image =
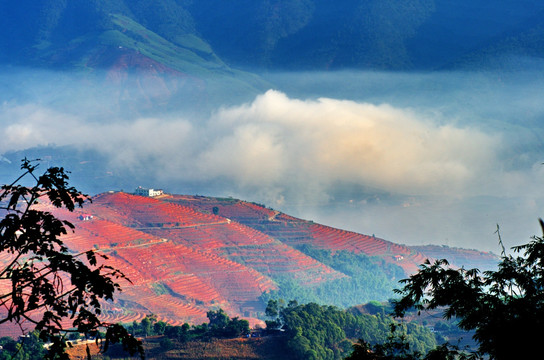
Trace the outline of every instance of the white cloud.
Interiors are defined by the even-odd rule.
[[[376,105],[323,98],[305,101],[288,98],[285,94],[275,91],[268,91],[252,103],[219,111],[209,123],[221,137],[200,156],[201,162],[209,174],[231,178],[239,184],[257,187],[281,185],[288,187],[298,187],[294,191],[300,194],[308,189],[327,192],[327,187],[341,181],[359,184],[393,192],[419,194],[465,192],[468,185],[473,182],[496,161],[495,157],[500,141],[499,137],[486,134],[473,129],[434,124],[431,119],[419,118],[415,112],[405,109],[397,109],[387,105]]]
[[[17,150],[40,145],[72,145],[94,148],[107,155],[115,166],[140,171],[144,169],[163,173],[167,179],[225,179],[241,191],[253,189],[272,194],[267,200],[276,202],[279,197],[292,196],[314,198],[318,192],[325,200],[330,187],[339,182],[358,184],[396,193],[415,194],[464,194],[497,162],[496,157],[501,138],[472,129],[437,124],[409,109],[400,109],[387,105],[378,105],[325,98],[314,100],[291,99],[281,92],[270,90],[248,104],[219,110],[204,126],[196,126],[187,119],[175,119],[143,118],[132,121],[120,120],[108,123],[97,122],[33,105],[10,107],[5,105],[1,114],[2,121],[10,124],[0,131],[3,140],[0,151]]]
[[[395,241],[412,243],[449,241],[449,245],[461,244],[482,247],[472,240],[486,233],[488,249],[497,244],[493,233],[496,222],[504,226],[506,239],[509,223],[512,235],[529,229],[544,207],[542,180],[544,169],[539,158],[539,126],[531,128],[518,120],[519,104],[512,107],[508,101],[509,87],[499,88],[495,97],[488,101],[494,90],[488,82],[480,81],[480,90],[470,94],[474,81],[454,74],[401,77],[358,74],[357,83],[376,76],[371,85],[382,89],[368,88],[365,93],[383,94],[371,100],[297,97],[271,90],[242,105],[220,108],[210,117],[198,119],[174,114],[129,119],[97,104],[90,98],[84,101],[85,109],[76,112],[77,104],[67,108],[54,101],[7,102],[0,106],[0,161],[5,152],[46,145],[72,145],[84,149],[93,149],[105,155],[121,177],[119,183],[128,188],[136,173],[140,179],[149,176],[157,187],[183,192],[186,184],[202,195],[229,195],[266,204],[302,217],[363,232],[386,236]],[[532,117],[521,120],[537,124],[544,111],[536,100],[526,99],[522,102],[533,104]],[[337,82],[344,84],[349,74],[340,74]],[[514,84],[513,91],[523,88],[523,84]]]

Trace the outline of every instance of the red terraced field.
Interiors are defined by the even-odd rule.
[[[233,222],[220,225],[208,226],[201,226],[193,228],[169,229],[152,229],[147,231],[155,235],[168,238],[176,243],[198,248],[205,251],[210,251],[217,255],[224,255],[236,261],[241,261],[249,267],[266,274],[278,274],[292,272],[296,272],[295,278],[310,278],[317,275],[325,281],[344,276],[335,271],[287,245],[249,227]]]
[[[198,323],[206,321],[206,312],[212,307],[220,306],[234,316],[264,311],[264,305],[258,301],[261,293],[278,288],[272,280],[275,276],[294,279],[304,286],[313,286],[345,276],[297,250],[293,247],[304,243],[334,251],[344,250],[376,256],[401,266],[409,273],[417,270],[417,265],[426,259],[422,254],[407,247],[381,239],[344,230],[336,229],[300,219],[251,203],[232,199],[210,198],[198,196],[164,196],[158,199],[117,192],[98,195],[82,210],[70,213],[42,203],[40,207],[74,223],[77,231],[62,238],[72,250],[79,252],[94,249],[109,256],[108,264],[121,270],[133,283],[121,283],[125,290],[116,297],[116,302],[104,304],[104,319],[113,322],[132,322],[152,313],[172,324],[187,322]],[[10,261],[5,254],[0,253],[0,263]],[[84,221],[77,217],[84,214],[93,215]]]
[[[208,224],[176,228],[159,228],[147,229],[144,231],[159,237],[166,237],[174,242],[203,249],[214,249],[229,246],[260,245],[273,242],[274,240],[268,236],[251,228],[240,224],[225,220],[219,223]]]
[[[108,221],[95,218],[94,219],[85,221],[77,220],[73,223],[76,227],[76,231],[65,236],[63,239],[73,245],[73,247],[79,251],[83,251],[91,249],[108,249],[127,246],[131,246],[157,242],[161,242],[162,240],[146,233]]]
[[[224,221],[224,219],[210,214],[199,213],[190,208],[171,203],[166,203],[157,199],[118,192],[111,194],[103,194],[94,200],[92,210],[99,216],[106,215],[100,212],[98,205],[116,209],[123,217],[132,220],[139,226],[182,226],[203,224]]]
[[[391,262],[396,262],[408,272],[412,272],[417,267],[419,259],[417,253],[404,246],[392,243],[378,238],[307,222],[253,203],[230,199],[183,196],[172,196],[162,200],[166,202],[180,204],[184,208],[190,206],[208,216],[214,211],[225,218],[236,221],[234,226],[239,226],[239,222],[251,227],[261,229],[248,237],[237,235],[236,246],[242,245],[243,239],[255,238],[256,234],[262,238],[262,230],[289,245],[296,245],[305,243],[335,251],[342,250],[362,252],[371,256],[380,256]],[[186,244],[217,252],[221,250],[221,244],[228,244],[233,242],[229,239],[229,231],[224,227],[213,229],[202,226],[198,228],[169,231],[171,238]],[[161,230],[153,231],[156,236],[160,236]],[[258,261],[252,261],[256,268],[263,269],[257,265]],[[222,217],[215,217],[218,221]],[[238,252],[237,256],[244,256]]]
[[[276,216],[277,212],[271,209],[266,208],[260,205],[244,201],[233,199],[216,198],[196,196],[186,196],[174,195],[169,198],[165,199],[165,201],[177,203],[181,205],[189,206],[204,213],[213,213],[215,207],[218,215],[226,218],[235,219],[238,221],[243,223],[265,221]],[[246,221],[239,221],[243,219]]]
[[[192,298],[207,303],[220,299],[237,302],[242,302],[254,300],[264,291],[274,288],[273,283],[254,270],[240,264],[218,256],[214,254],[194,249],[181,245],[169,242],[149,246],[141,247],[124,248],[117,250],[117,256],[132,260],[132,264],[139,264],[138,269],[147,276],[150,280],[168,283],[175,281],[178,286],[183,286],[183,280],[192,281],[191,277],[177,276],[188,274],[195,274],[206,287],[202,287],[202,292],[198,292],[199,288],[193,288]]]
[[[170,242],[156,242],[152,236],[151,241],[142,245],[127,245],[109,249],[107,264],[121,270],[132,281],[133,285],[123,283],[124,291],[117,297],[137,303],[143,309],[120,312],[108,312],[108,321],[126,322],[140,319],[148,313],[153,313],[168,319],[170,323],[183,321],[203,321],[208,307],[214,303],[223,303],[225,308],[237,309],[245,303],[255,301],[263,292],[276,288],[272,282],[257,271],[217,255]],[[72,240],[78,240],[79,235],[66,238],[66,245]],[[116,229],[109,226],[98,226],[93,229]]]
[[[172,277],[161,282],[174,292],[190,299],[195,299],[197,300],[204,299],[209,302],[222,300],[222,297],[216,289],[204,283],[200,278],[193,274],[179,274]]]
[[[191,322],[198,323],[205,322],[207,310],[185,302],[181,299],[164,294],[156,294],[152,288],[148,286],[140,286],[128,289],[118,296],[119,300],[127,299],[132,300],[137,299],[139,308],[133,309],[127,313],[126,317],[128,321],[119,321],[122,322],[131,322],[133,318],[137,317],[140,319],[147,315],[154,314],[163,319],[168,323],[181,325],[184,322]]]
[[[370,256],[380,256],[389,262],[395,263],[403,268],[409,274],[416,272],[419,265],[425,260],[424,256],[416,251],[411,250],[406,246],[397,244],[381,239],[344,230],[329,227],[317,224],[312,224],[310,229],[313,239],[309,240],[313,245],[335,251],[345,250],[357,253],[362,252]]]
[[[184,204],[189,204],[195,208],[207,212],[212,212],[214,207],[218,209],[218,214],[258,230],[289,245],[307,244],[334,251],[343,250],[357,252],[362,252],[370,256],[379,256],[390,262],[394,262],[403,267],[408,274],[417,270],[423,256],[403,245],[399,245],[388,241],[370,236],[324,226],[303,220],[251,203],[230,199],[223,199],[185,196],[181,197],[175,196],[168,200]]]
[[[249,266],[265,274],[282,275],[289,274],[296,279],[300,279],[302,284],[316,284],[322,282],[340,278],[345,276],[299,251],[292,248],[280,242],[256,248],[252,247],[239,247],[233,250],[228,253],[229,258],[235,259],[239,259]]]

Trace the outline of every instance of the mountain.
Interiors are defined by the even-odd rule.
[[[191,17],[178,1],[160,1],[152,4],[146,1],[108,1],[70,2],[61,0],[37,3],[30,1],[17,2],[5,1],[0,4],[0,10],[6,26],[0,30],[0,62],[7,66],[53,70],[60,73],[75,72],[82,76],[76,81],[88,91],[81,96],[103,96],[117,99],[117,106],[125,111],[135,106],[140,112],[145,109],[156,111],[182,107],[187,104],[196,105],[204,108],[219,101],[227,87],[231,100],[244,100],[269,87],[267,83],[255,75],[231,68],[218,58],[208,43],[197,35]],[[67,81],[73,87],[73,77]],[[62,76],[56,81],[62,82]]]
[[[249,318],[252,324],[260,323],[267,299],[271,296],[348,306],[373,300],[386,300],[392,296],[392,289],[398,286],[397,281],[416,271],[418,266],[427,256],[408,247],[370,236],[333,228],[293,217],[260,205],[236,199],[164,194],[155,198],[133,195],[121,192],[110,192],[95,196],[92,203],[72,213],[57,209],[45,202],[38,204],[41,208],[75,224],[75,232],[65,236],[64,241],[73,252],[80,252],[92,249],[108,256],[107,264],[121,270],[132,282],[122,284],[123,290],[113,302],[104,303],[104,319],[113,322],[132,322],[152,313],[162,320],[176,325],[185,322],[200,323],[206,321],[206,312],[211,308],[221,307],[233,316]],[[466,257],[486,259],[482,253],[466,250]],[[2,261],[9,261],[9,256],[5,253]],[[463,259],[459,256],[456,263],[462,265]]]
[[[409,0],[400,2],[392,0],[343,1],[341,5],[331,0],[320,1],[304,0],[278,1],[257,1],[239,0],[226,3],[218,0],[193,2],[189,7],[195,21],[195,26],[223,59],[227,59],[232,63],[252,68],[316,70],[351,68],[362,69],[407,70],[428,70],[470,67],[478,69],[489,66],[489,62],[505,55],[541,56],[541,38],[536,36],[542,29],[543,2],[532,0],[500,0],[491,4],[484,0]]]
[[[82,69],[106,68],[128,56],[147,59],[170,69],[193,75],[204,73],[232,77],[253,87],[259,82],[233,68],[304,70],[352,68],[401,70],[484,67],[505,56],[542,56],[541,35],[544,4],[536,0],[496,0],[492,6],[486,0],[407,0],[402,2],[391,0],[350,0],[340,3],[330,0],[236,0],[227,2],[218,0],[191,1],[187,0],[128,1],[124,0],[74,2],[55,0],[38,3],[27,1],[3,1],[0,6],[3,22],[0,32],[0,61],[11,64]],[[133,65],[138,68],[137,60]]]

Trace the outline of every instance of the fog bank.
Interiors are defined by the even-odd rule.
[[[80,82],[64,82],[61,90],[52,92],[42,81],[52,74],[27,75],[36,82],[19,88],[18,95],[7,95],[0,107],[0,159],[9,159],[30,149],[70,148],[78,151],[78,165],[90,160],[86,154],[99,154],[99,159],[93,165],[92,172],[108,172],[116,180],[108,182],[129,191],[139,185],[164,189],[170,192],[235,197],[258,202],[303,218],[408,244],[431,243],[499,251],[495,229],[500,224],[506,246],[525,243],[530,235],[539,233],[537,218],[543,215],[542,119],[544,114],[539,77],[528,74],[494,74],[448,73],[420,74],[341,72],[333,73],[268,74],[267,78],[275,87],[234,106],[225,88],[224,100],[202,111],[185,103],[174,109],[137,111],[138,98],[132,99],[131,112],[100,91],[87,94]],[[98,191],[110,190],[96,177],[76,177],[83,188]],[[14,77],[3,74],[4,85],[7,90]],[[69,167],[66,157],[52,160]]]

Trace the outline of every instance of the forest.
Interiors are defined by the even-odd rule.
[[[325,249],[320,249],[308,244],[304,244],[294,247],[298,250],[324,264],[349,276],[323,283],[313,287],[302,286],[296,281],[287,277],[276,276],[274,280],[279,284],[280,290],[273,290],[263,294],[260,299],[266,304],[268,300],[274,298],[295,299],[301,303],[316,302],[314,303],[332,305],[344,308],[357,304],[365,303],[374,300],[381,300],[390,298],[393,290],[397,285],[397,281],[405,277],[404,270],[395,264],[387,263],[377,256],[369,256],[363,253],[356,253],[344,250],[335,252]]]

